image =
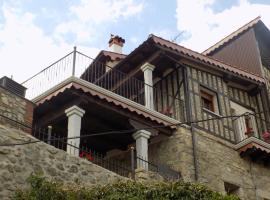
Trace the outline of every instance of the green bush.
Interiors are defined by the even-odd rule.
[[[31,186],[29,190],[18,190],[14,195],[13,200],[178,200],[176,199],[183,200],[239,200],[239,197],[229,196],[224,196],[216,192],[214,192],[202,185],[180,182],[163,182],[147,184],[132,181],[122,182],[88,188],[76,186],[71,186],[67,187],[60,183],[48,181],[44,178],[36,176],[31,176],[28,180]]]

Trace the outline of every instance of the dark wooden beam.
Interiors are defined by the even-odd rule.
[[[255,96],[260,92],[260,88],[258,86],[254,88],[247,93],[251,96]]]
[[[112,105],[112,103],[104,102],[104,100],[99,99],[99,98],[86,95],[81,95],[81,99],[82,97],[86,99],[87,99],[87,101],[94,103],[100,106],[113,111],[119,114],[139,122],[150,128],[150,127],[157,126],[155,129],[156,129],[163,133],[167,135],[171,135],[172,134],[172,130],[168,129],[170,128],[163,127],[159,124],[152,122],[151,122],[143,117],[143,118],[136,116],[138,114],[132,114],[131,111],[127,111],[127,110],[123,108],[121,109],[120,110],[118,106]],[[161,127],[158,127],[159,126]]]
[[[119,122],[119,124],[113,123],[113,122],[109,120],[104,117],[100,117],[102,116],[100,114],[96,114],[96,113],[93,115],[90,114],[92,113],[87,113],[87,109],[86,112],[86,116],[84,116],[83,121],[84,123],[85,121],[87,116],[91,115],[90,118],[91,116],[91,121],[89,121],[90,126],[91,124],[95,124],[99,126],[99,123],[102,129],[111,130],[120,129],[124,129],[127,127],[123,127]],[[101,113],[105,115],[107,114],[105,113]]]
[[[91,150],[91,143],[93,143],[97,146],[104,149],[104,150],[109,148],[110,149],[114,149],[112,148],[118,149],[125,150],[128,144],[124,144],[117,142],[114,141],[116,140],[112,140],[107,137],[102,136],[104,137],[101,138],[100,136],[93,136],[95,137],[82,138],[81,141],[82,145],[84,145],[86,141],[87,146],[89,146]],[[92,148],[92,149],[96,149],[94,145]],[[106,148],[103,148],[104,147]]]
[[[138,65],[138,66],[133,69],[133,70],[129,72],[125,78],[119,82],[112,88],[111,87],[111,91],[115,91],[117,89],[126,82],[132,77],[133,77],[139,72],[141,72],[140,65]],[[146,62],[150,63],[155,59],[160,56],[161,52],[162,51],[158,51],[151,56],[145,60],[144,60],[140,63],[144,63]]]
[[[100,132],[109,131],[120,130],[123,128],[117,127],[115,126],[117,125],[112,126],[111,123],[107,123],[108,120],[104,121],[104,120],[98,117],[96,118],[91,118],[91,122],[89,122],[89,124],[93,124],[97,125],[97,131]],[[122,147],[126,146],[126,144],[122,142],[118,139],[117,139],[111,135],[106,135],[106,138],[108,139],[104,139],[103,143],[106,144],[106,142],[111,143],[112,143],[115,145]],[[92,128],[85,127],[85,121],[82,121],[82,127],[81,131],[82,135],[86,135],[91,134],[89,130],[90,129]],[[98,136],[94,136],[94,138],[100,137]],[[92,132],[93,134],[95,133],[93,132]],[[86,115],[85,117],[87,117]],[[91,127],[91,125],[89,126]]]
[[[76,97],[76,99],[64,105],[63,106],[62,104],[60,109],[57,109],[55,106],[55,110],[52,111],[43,116],[38,118],[38,119],[35,123],[36,126],[39,127],[47,126],[48,125],[56,122],[66,117],[65,112],[65,110],[74,105],[75,105],[79,106],[83,101],[84,103],[84,99],[77,99]]]

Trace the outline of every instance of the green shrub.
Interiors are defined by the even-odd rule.
[[[13,200],[178,200],[176,199],[183,200],[239,200],[239,197],[229,196],[224,196],[216,192],[214,192],[202,185],[180,182],[163,182],[147,184],[132,181],[122,182],[88,188],[77,186],[69,186],[67,187],[60,183],[48,181],[44,178],[36,176],[31,176],[28,180],[31,186],[29,190],[18,190],[14,195]]]

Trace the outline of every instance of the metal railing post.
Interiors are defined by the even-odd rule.
[[[74,46],[73,57],[73,61],[72,72],[72,76],[75,76],[75,72],[76,62],[76,55],[77,49],[76,51],[76,46]]]
[[[51,140],[52,130],[52,126],[48,126],[48,134],[47,143],[50,144],[51,144]]]
[[[134,158],[135,160],[134,152],[134,148],[132,145],[131,150],[131,178],[135,180],[135,163],[134,160],[135,162]]]

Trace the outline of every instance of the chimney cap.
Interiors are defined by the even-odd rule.
[[[123,46],[124,42],[125,44],[125,39],[124,39],[121,37],[120,36],[111,34],[111,37],[108,43],[109,43],[109,47],[110,46],[113,44],[119,44],[117,45]]]
[[[11,79],[6,76],[5,76],[1,78],[0,79],[0,87],[4,88],[4,89],[8,90],[14,94],[19,95],[17,96],[25,97],[25,93],[27,88]]]

